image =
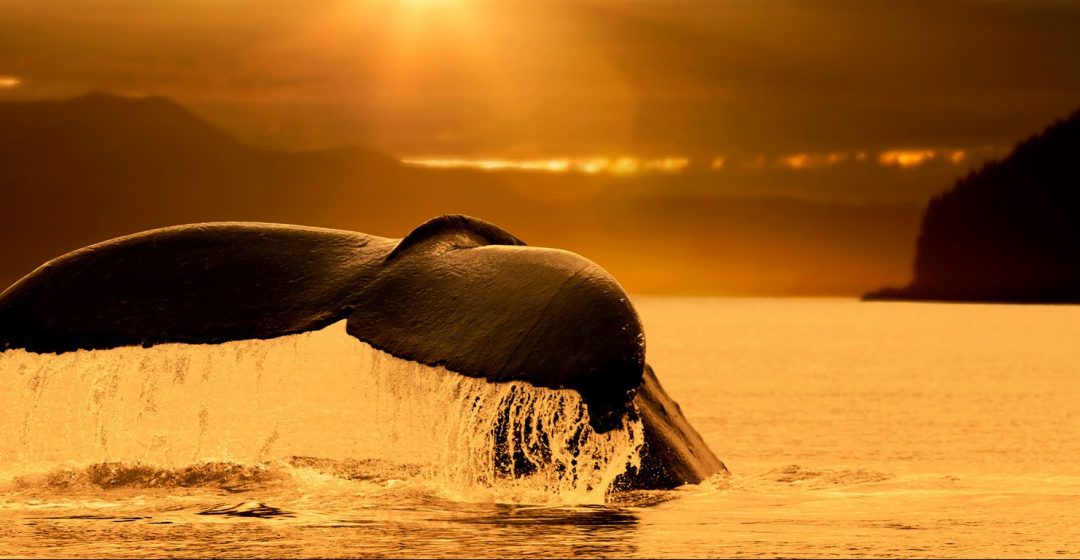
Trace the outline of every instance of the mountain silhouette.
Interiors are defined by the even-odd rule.
[[[395,159],[360,148],[291,153],[256,149],[243,145],[172,101],[161,97],[127,98],[97,92],[67,100],[0,103],[0,185],[6,211],[0,230],[0,248],[5,256],[0,268],[0,279],[5,285],[47,259],[84,244],[147,228],[194,221],[261,219],[318,218],[304,213],[305,201],[339,199],[345,189],[369,183],[362,179],[376,174],[387,179],[402,169]]]
[[[904,277],[920,208],[914,204],[833,204],[793,198],[718,195],[712,174],[649,175],[627,178],[593,175],[422,169],[403,165],[396,159],[359,146],[298,152],[251,148],[174,102],[162,97],[128,98],[100,92],[66,100],[0,102],[0,258],[0,288],[6,287],[47,260],[92,243],[152,228],[205,221],[253,221],[310,225],[398,237],[430,217],[455,212],[480,217],[516,232],[530,244],[565,248],[593,258],[633,291],[747,294],[853,294]]]
[[[203,155],[221,150],[238,150],[242,147],[231,137],[191,114],[175,102],[164,97],[125,98],[101,92],[93,92],[66,101],[38,101],[0,105],[0,121],[5,125],[0,131],[0,142],[7,154],[20,147],[26,151],[59,151],[75,149],[82,151],[93,150],[102,155],[115,150],[137,150],[148,152],[153,149],[170,148],[194,150]]]
[[[1080,129],[1079,111],[1054,123],[1040,133],[1019,143],[1006,158],[988,164],[958,181],[951,190],[933,199],[925,211],[917,243],[913,281],[904,288],[887,288],[866,295],[866,299],[909,299],[1033,303],[1080,302]]]

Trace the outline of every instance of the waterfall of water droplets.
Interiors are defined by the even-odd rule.
[[[643,437],[639,421],[600,435],[588,425],[587,411],[576,392],[538,388],[522,382],[493,383],[389,356],[349,336],[342,321],[319,331],[267,340],[247,340],[214,345],[163,344],[149,348],[133,347],[43,355],[14,350],[0,353],[0,465],[19,472],[110,463],[148,465],[176,469],[207,461],[258,465],[294,456],[344,460],[371,459],[418,466],[419,476],[456,499],[514,499],[521,496],[555,496],[561,501],[601,501],[616,477],[637,461]]]

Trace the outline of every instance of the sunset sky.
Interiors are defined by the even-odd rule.
[[[291,149],[360,144],[406,159],[526,162],[543,169],[595,168],[636,171],[650,165],[750,175],[759,170],[768,180],[741,179],[753,189],[784,183],[809,196],[871,195],[878,188],[890,198],[920,200],[978,162],[1001,153],[1019,139],[1080,106],[1080,3],[1056,1],[844,2],[741,0],[503,0],[3,0],[0,12],[0,99],[56,98],[93,90],[172,97],[250,144]],[[917,186],[900,168],[938,168]],[[823,175],[828,179],[785,178],[793,171]]]
[[[334,227],[399,238],[431,216],[459,212],[490,220],[534,244],[576,250],[610,269],[632,292],[740,294],[855,294],[908,281],[923,206],[967,174],[1080,106],[1080,2],[1028,0],[933,1],[599,0],[0,0],[0,168],[0,186],[13,209],[0,224],[1,284],[12,281],[47,259],[92,242],[153,227],[211,220],[269,221]],[[412,170],[361,149],[282,154],[355,145],[404,161]],[[92,91],[108,93],[61,104],[4,103],[75,98]],[[222,130],[241,144],[222,143]]]

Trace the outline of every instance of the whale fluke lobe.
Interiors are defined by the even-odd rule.
[[[643,327],[625,292],[610,274],[589,260],[568,251],[526,246],[521,240],[494,225],[466,216],[442,216],[424,223],[400,240],[346,231],[260,223],[213,223],[171,227],[118,238],[69,253],[45,264],[0,294],[0,348],[52,353],[168,343],[210,344],[249,339],[264,339],[317,330],[346,319],[347,334],[396,357],[495,382],[526,382],[542,388],[575,390],[582,397],[592,428],[601,434],[640,417],[646,436],[641,465],[622,482],[626,487],[668,487],[695,482],[724,469],[678,411],[646,365]]]
[[[58,352],[174,342],[189,343],[216,343],[231,340],[269,338],[322,328],[343,318],[348,302],[357,287],[371,277],[380,258],[394,246],[391,240],[346,231],[252,223],[216,223],[180,226],[148,231],[89,246],[48,262],[0,294],[0,348],[22,348],[36,352]]]
[[[635,400],[635,408],[642,421],[645,439],[640,466],[627,473],[623,483],[630,487],[645,488],[673,488],[683,484],[699,482],[714,474],[727,472],[726,466],[713,453],[682,413],[680,407],[664,390],[651,367],[646,366],[644,378]]]

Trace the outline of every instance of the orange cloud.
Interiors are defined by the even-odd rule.
[[[904,168],[918,166],[930,160],[934,159],[937,155],[936,151],[931,149],[922,149],[918,150],[892,150],[879,153],[878,162],[883,165],[899,166]]]
[[[670,173],[675,173],[683,171],[689,165],[690,161],[688,158],[680,157],[669,157],[667,158],[648,160],[644,161],[643,168],[649,171],[656,171]]]
[[[808,154],[794,154],[796,155],[787,156],[780,159],[780,164],[789,168],[798,170],[807,167],[810,163],[812,157]]]
[[[485,171],[517,171],[528,172],[602,174],[629,176],[647,173],[679,173],[685,171],[692,163],[688,157],[674,156],[658,158],[642,158],[630,156],[608,157],[597,156],[593,157],[563,157],[547,159],[461,158],[439,158],[421,157],[407,158],[402,161],[409,166],[448,169],[471,169]],[[935,160],[957,165],[984,152],[992,151],[992,148],[925,148],[887,150],[879,153],[876,160],[879,165],[906,168],[919,166]],[[871,161],[867,150],[812,153],[800,152],[779,157],[774,160],[775,166],[798,171],[831,167],[850,162],[864,162]],[[769,160],[765,155],[758,155],[752,159],[741,161],[741,167],[753,171],[764,170]],[[724,169],[728,162],[726,156],[716,156],[700,164],[714,171]]]
[[[434,158],[407,158],[402,161],[409,166],[445,169],[470,169],[486,171],[518,171],[560,173],[573,172],[588,174],[607,174],[627,176],[645,172],[677,173],[686,169],[690,163],[689,158],[677,157],[646,159],[625,156],[617,158],[596,157],[588,158],[571,158],[524,160],[498,159]]]
[[[778,160],[778,164],[784,167],[796,170],[832,166],[839,164],[846,161],[851,158],[851,154],[844,152],[832,152],[815,154],[805,153],[798,153],[782,157]]]

